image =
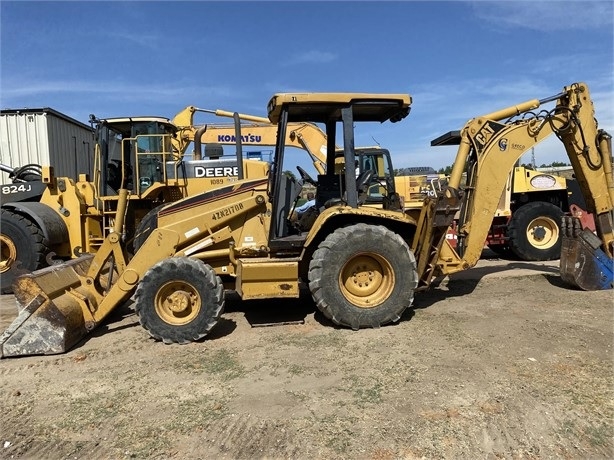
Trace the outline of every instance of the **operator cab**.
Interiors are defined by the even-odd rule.
[[[407,94],[321,93],[287,94],[274,94],[268,105],[268,115],[271,122],[278,125],[277,141],[274,160],[269,178],[268,191],[273,211],[270,240],[271,248],[301,247],[307,234],[294,235],[288,223],[288,218],[299,189],[295,181],[284,172],[284,155],[287,124],[293,122],[310,122],[322,125],[327,136],[326,157],[326,173],[314,179],[305,176],[304,171],[298,169],[302,180],[306,182],[312,181],[317,188],[316,205],[320,212],[330,205],[340,205],[355,208],[367,201],[370,195],[373,200],[384,199],[384,190],[394,190],[389,151],[375,147],[360,151],[355,149],[354,122],[397,122],[406,117],[410,112],[411,97]],[[343,148],[339,150],[336,145],[337,136],[342,139]],[[389,178],[379,176],[378,171],[389,171]]]
[[[374,173],[371,178],[365,189],[362,198],[359,194],[359,201],[367,205],[372,204],[384,204],[386,199],[393,196],[396,192],[391,158],[388,150],[377,147],[367,147],[365,148],[356,149],[358,168],[356,172],[356,177],[365,177],[366,171],[373,171]],[[357,184],[359,192],[362,188]]]
[[[100,120],[91,115],[90,122],[96,126],[96,142],[97,146],[94,172],[96,184],[100,184],[99,196],[110,196],[117,195],[117,191],[121,188],[128,189],[131,194],[141,195],[148,189],[157,182],[166,182],[166,176],[164,168],[165,161],[171,158],[172,151],[171,138],[176,135],[177,129],[167,118],[157,117],[142,117],[110,118]]]

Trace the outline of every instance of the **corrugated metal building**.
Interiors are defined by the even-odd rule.
[[[92,168],[94,148],[93,133],[91,127],[55,110],[48,108],[34,108],[32,109],[6,109],[0,111],[0,163],[14,168],[28,164],[49,165],[54,167],[55,176],[67,176],[75,179],[79,173],[90,173]],[[8,173],[2,172],[0,184],[11,183]]]

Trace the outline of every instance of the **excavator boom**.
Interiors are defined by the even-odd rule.
[[[212,143],[233,144],[237,141],[234,125],[221,123],[208,124],[201,127],[194,125],[194,113],[199,112],[214,114],[219,117],[233,118],[235,113],[220,109],[206,109],[189,106],[178,113],[173,119],[173,123],[179,127],[179,133],[173,145],[179,157],[183,157],[190,143],[199,137],[202,144]],[[326,151],[326,135],[317,125],[307,122],[297,122],[289,124],[285,140],[286,146],[293,147],[305,150],[310,156],[314,166],[319,174],[324,174],[326,166],[325,155],[321,152]],[[238,117],[242,122],[241,142],[246,145],[276,146],[277,126],[273,124],[266,118],[248,114],[237,113]]]
[[[556,135],[564,145],[589,212],[595,215],[596,235],[581,228],[578,218],[564,217],[561,261],[561,278],[579,289],[598,289],[612,286],[612,262],[614,243],[614,193],[610,135],[598,128],[594,116],[594,109],[588,88],[584,83],[576,83],[567,87],[559,94],[540,100],[535,99],[470,120],[461,131],[460,144],[448,185],[447,194],[463,195],[460,212],[458,239],[456,251],[460,259],[452,263],[445,261],[449,251],[438,255],[443,275],[473,267],[479,259],[491,222],[489,218],[494,214],[510,170],[523,153],[552,134]],[[554,100],[556,104],[552,110],[542,109],[537,115],[532,111]],[[431,145],[445,145],[449,136],[445,135],[433,141]],[[467,170],[467,186],[460,192],[461,175]]]

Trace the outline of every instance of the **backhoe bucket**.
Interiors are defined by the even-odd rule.
[[[0,358],[20,356],[63,353],[80,341],[88,332],[88,327],[93,325],[85,319],[91,317],[88,308],[91,303],[86,289],[82,288],[82,280],[79,276],[85,276],[94,256],[89,254],[60,265],[51,266],[19,277],[13,283],[14,294],[19,305],[18,316],[0,337]]]
[[[562,228],[562,243],[560,263],[560,273],[562,280],[568,284],[583,290],[589,291],[609,289],[614,287],[614,272],[613,261],[601,248],[601,241],[594,233],[587,229],[582,229],[579,219],[575,217],[564,217]]]

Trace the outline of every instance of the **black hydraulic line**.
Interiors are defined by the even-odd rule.
[[[236,152],[238,167],[238,179],[242,180],[244,177],[243,158],[242,149],[241,126],[241,120],[238,112],[234,112],[233,117],[235,125],[236,148]]]

